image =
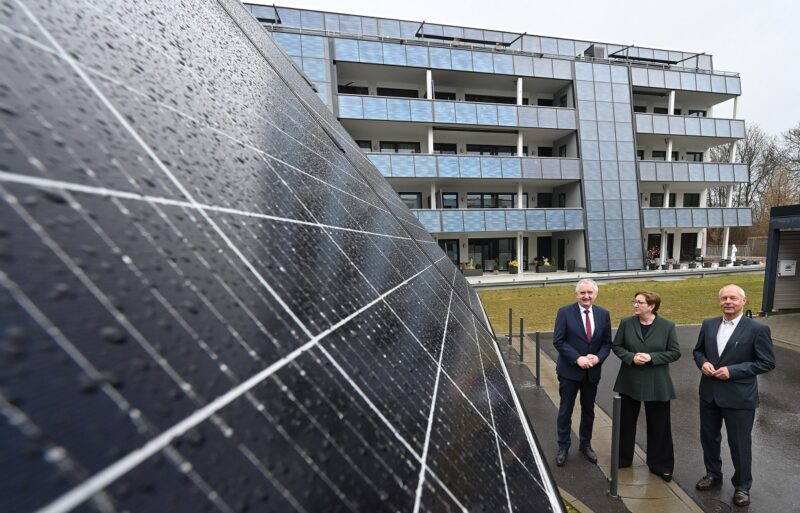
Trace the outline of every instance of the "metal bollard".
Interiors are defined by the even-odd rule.
[[[618,479],[619,461],[620,427],[619,425],[621,413],[621,396],[618,394],[614,394],[613,401],[612,432],[611,462],[610,471],[610,482],[609,495],[614,498],[618,498]]]
[[[537,331],[535,334],[535,346],[536,356],[535,363],[536,373],[535,377],[536,387],[539,388],[540,386],[540,333]]]
[[[523,360],[523,354],[524,332],[524,318],[520,316],[520,362],[524,361]]]
[[[512,345],[513,325],[512,312],[513,314],[512,308],[509,308],[509,324],[508,337],[509,345]]]

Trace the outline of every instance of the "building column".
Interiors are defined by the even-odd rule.
[[[517,105],[522,105],[523,103],[523,81],[522,77],[517,77],[516,81],[517,91]]]
[[[728,259],[728,248],[730,232],[730,227],[724,228],[722,250],[721,259]],[[734,185],[727,186],[727,193],[726,208],[732,208],[733,196],[733,191]]]
[[[524,149],[523,140],[523,136],[521,130],[520,130],[518,131],[517,132],[517,156],[523,156],[523,147]]]
[[[680,263],[681,247],[681,238],[682,230],[678,229],[679,230],[675,230],[672,251],[673,251],[674,259],[676,265]]]
[[[434,93],[432,73],[432,69],[426,69],[426,87],[427,99],[432,100],[434,99]]]
[[[523,263],[523,254],[524,256],[523,247],[524,238],[522,232],[518,232],[517,236],[516,253],[516,259],[518,263],[518,273],[522,274],[524,266]]]
[[[666,156],[665,160],[668,162],[672,162],[673,141],[674,140],[670,137],[669,136],[666,140],[667,145]]]
[[[428,128],[427,138],[428,144],[428,153],[433,155],[434,151],[434,131],[432,126]]]
[[[662,265],[666,264],[667,256],[667,231],[662,228],[661,233],[660,255],[659,262]],[[664,200],[663,198],[662,208],[668,208],[669,204],[670,188],[668,184],[663,184],[662,188],[664,192]]]
[[[675,90],[670,90],[669,97],[668,110],[668,114],[670,115],[674,115],[675,97]]]
[[[523,191],[523,187],[522,182],[518,182],[517,187],[517,208],[522,209],[527,208],[524,204]]]
[[[436,186],[435,182],[432,182],[430,186],[431,210],[435,210],[437,208],[436,193]]]

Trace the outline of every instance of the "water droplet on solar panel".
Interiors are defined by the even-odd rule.
[[[106,342],[116,345],[124,344],[127,340],[127,334],[118,327],[114,326],[105,326],[100,331],[100,335],[102,339]]]
[[[187,473],[191,471],[193,467],[191,463],[189,462],[182,462],[179,468],[182,473]]]
[[[46,168],[44,165],[38,158],[32,156],[28,158],[28,162],[34,167],[41,172],[46,172]]]
[[[225,427],[223,430],[223,435],[227,438],[231,438],[234,432],[234,430],[233,429],[229,427]]]
[[[132,419],[136,420],[141,419],[142,415],[140,410],[138,409],[134,409],[130,410],[129,415]]]
[[[191,392],[193,388],[192,385],[186,382],[185,382],[181,384],[181,389],[185,391],[186,392]]]
[[[47,449],[44,454],[45,460],[51,463],[57,463],[65,459],[67,455],[66,449],[56,446]]]
[[[123,255],[122,257],[122,261],[126,264],[128,265],[132,264],[132,259],[127,255]]]

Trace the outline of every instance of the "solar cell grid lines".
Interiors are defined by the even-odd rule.
[[[266,33],[238,3],[231,1],[64,3],[10,1],[0,11],[0,414],[0,512],[302,511],[561,511],[561,505],[509,381],[477,296]]]

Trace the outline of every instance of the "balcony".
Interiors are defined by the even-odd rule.
[[[580,179],[579,159],[565,158],[515,157],[453,155],[405,154],[369,153],[368,157],[384,177],[399,178],[476,178],[499,179],[537,179],[576,180]]]
[[[574,109],[564,108],[509,105],[420,99],[392,98],[371,96],[338,94],[338,117],[344,119],[373,120],[415,122],[519,128],[544,128],[568,130],[576,130],[576,117]]]
[[[717,72],[706,72],[672,71],[660,69],[649,69],[632,65],[631,70],[632,86],[637,87],[645,87],[657,89],[691,91],[721,94],[732,97],[741,94],[740,78],[729,73],[721,74]]]
[[[639,161],[640,178],[641,182],[695,182],[718,183],[745,183],[749,180],[747,164],[731,164],[707,162],[675,162],[653,161]]]
[[[644,229],[653,228],[657,229],[666,228],[711,228],[747,226],[752,226],[752,212],[750,208],[642,208]]]
[[[552,231],[583,230],[583,208],[544,208],[542,209],[456,209],[416,210],[412,211],[430,233],[481,232]]]
[[[735,139],[741,139],[745,137],[745,124],[743,120],[669,115],[658,114],[636,113],[635,118],[637,134],[654,134],[676,136],[696,136],[723,139],[729,142]]]

